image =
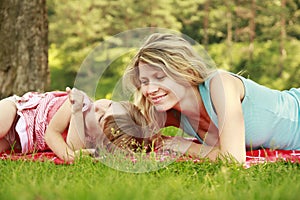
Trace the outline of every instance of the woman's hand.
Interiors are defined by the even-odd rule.
[[[68,92],[69,100],[72,106],[71,109],[72,113],[81,112],[82,112],[83,104],[84,94],[79,90],[75,88],[72,89],[68,87],[66,89],[67,94]]]
[[[178,136],[174,136],[163,140],[163,145],[162,149],[167,150],[169,150],[183,154],[185,154],[188,150],[190,146],[191,146],[193,142],[186,139],[182,137]]]
[[[200,144],[190,139],[178,136],[174,136],[176,137],[171,137],[163,139],[163,145],[162,149],[165,150],[169,150],[181,153],[181,154],[185,154],[189,156],[200,158],[208,158],[213,161],[214,161],[218,158],[219,154],[220,153],[219,148]]]

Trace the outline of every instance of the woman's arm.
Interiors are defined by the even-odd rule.
[[[244,118],[243,117],[241,101],[244,95],[244,86],[240,80],[227,73],[222,73],[219,75],[214,77],[211,81],[210,89],[212,102],[218,117],[219,137],[219,146],[211,146],[199,144],[191,141],[186,140],[183,138],[176,138],[177,142],[174,140],[165,142],[163,149],[164,148],[171,149],[183,153],[202,158],[206,157],[214,161],[219,157],[224,158],[223,156],[233,156],[237,161],[242,163],[246,161],[245,134]]]
[[[221,154],[225,156],[229,155],[234,157],[237,161],[242,163],[246,161],[245,134],[245,130],[243,114],[242,109],[241,100],[244,96],[244,87],[241,81],[237,78],[229,74],[225,73],[221,73],[219,76],[215,76],[211,81],[210,89],[211,93],[211,99],[218,117],[218,124],[220,143],[219,149]]]

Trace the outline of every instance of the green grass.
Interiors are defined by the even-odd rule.
[[[247,169],[233,164],[211,163],[207,161],[202,163],[184,162],[175,162],[165,167],[155,171],[151,171],[147,173],[129,173],[116,170],[106,166],[100,162],[95,162],[88,158],[84,158],[71,165],[56,165],[50,162],[10,161],[11,160],[0,161],[0,199],[34,199],[38,200],[51,199],[63,199],[61,200],[73,199],[156,199],[227,199],[299,199],[300,191],[300,165],[288,163],[273,163],[257,165]]]

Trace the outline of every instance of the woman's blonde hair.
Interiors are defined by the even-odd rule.
[[[124,74],[123,80],[125,85],[133,87],[135,91],[134,96],[134,102],[141,110],[149,122],[159,127],[163,126],[165,118],[164,114],[156,112],[154,107],[143,95],[140,90],[141,84],[139,78],[139,72],[138,67],[140,62],[146,63],[150,66],[161,69],[169,77],[175,81],[184,85],[197,86],[205,81],[210,74],[215,71],[214,64],[207,54],[200,56],[200,54],[196,52],[190,43],[182,37],[173,34],[165,33],[155,33],[150,35],[146,41],[141,47],[133,58],[132,61],[127,68]]]

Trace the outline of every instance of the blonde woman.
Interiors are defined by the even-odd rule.
[[[139,106],[151,124],[161,127],[170,125],[182,128],[189,134],[197,138],[201,144],[191,144],[189,148],[175,147],[179,151],[187,151],[192,155],[203,157],[208,157],[213,160],[219,157],[229,156],[241,163],[245,162],[247,149],[267,148],[280,149],[300,149],[300,89],[293,88],[287,91],[279,91],[270,89],[236,74],[211,68],[209,60],[205,57],[199,55],[187,41],[181,37],[173,34],[155,33],[148,38],[135,55],[124,76],[125,84],[129,81],[135,90],[135,104]],[[182,146],[186,146],[186,140],[182,140]]]

